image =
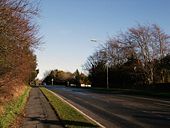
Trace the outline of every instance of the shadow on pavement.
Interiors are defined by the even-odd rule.
[[[44,119],[44,120],[40,117],[27,117],[29,121],[37,121],[45,125],[61,125],[61,122],[57,120],[48,120]]]
[[[37,121],[43,124],[44,125],[49,125],[47,126],[52,125],[61,125],[61,122],[62,122],[62,123],[65,127],[67,125],[78,126],[87,127],[96,128],[99,126],[95,125],[94,125],[90,123],[82,122],[78,121],[64,120],[60,120],[62,121],[60,122],[61,121],[55,120],[44,120],[40,117],[26,117],[31,121]]]

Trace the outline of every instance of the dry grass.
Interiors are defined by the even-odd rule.
[[[0,116],[1,114],[1,113],[5,112],[4,111],[3,107],[0,103]]]
[[[20,121],[20,118],[16,118],[18,117],[22,117],[22,113],[24,109],[27,99],[27,98],[29,95],[30,87],[26,86],[22,87],[21,87],[17,89],[10,91],[8,92],[13,92],[13,98],[11,97],[12,100],[9,101],[3,104],[3,107],[4,111],[5,112],[1,113],[0,118],[0,127],[3,128],[9,128],[7,127],[17,128],[18,125]]]
[[[20,96],[23,92],[23,89],[24,91],[26,87],[23,83],[16,81],[15,82],[13,81],[9,82],[7,82],[9,83],[4,86],[1,86],[0,89],[0,115],[3,114],[4,110],[4,106],[9,102],[15,99]]]

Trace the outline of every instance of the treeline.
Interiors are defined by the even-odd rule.
[[[170,56],[169,52],[170,48],[170,36],[163,31],[158,25],[152,24],[154,25],[138,25],[129,29],[125,32],[121,33],[116,36],[109,38],[105,44],[101,45],[99,49],[92,55],[88,57],[86,64],[84,65],[85,69],[89,71],[89,79],[91,82],[93,87],[106,87],[107,67],[108,65],[108,75],[109,87],[128,88],[142,88],[147,85],[164,84],[170,82]]]
[[[77,70],[73,73],[69,72],[66,72],[61,70],[55,69],[57,70],[53,70],[49,72],[47,72],[44,74],[44,78],[42,82],[43,84],[52,85],[52,84],[57,85],[65,85],[70,86],[72,84],[78,86],[80,86],[82,84],[89,84],[88,78],[85,74],[81,73]]]
[[[36,57],[34,53],[34,49],[39,45],[40,40],[38,36],[38,30],[37,26],[34,22],[34,17],[38,16],[38,11],[37,4],[31,0],[1,0],[0,3],[0,97],[3,99],[2,97],[8,98],[9,94],[14,95],[16,94],[10,94],[21,88],[26,83],[28,83],[32,81],[36,76],[38,72],[36,69]]]

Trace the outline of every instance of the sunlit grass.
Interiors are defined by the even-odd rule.
[[[98,126],[92,122],[91,121],[87,119],[81,114],[76,110],[66,103],[62,101],[57,97],[46,89],[45,88],[41,88],[41,89],[48,99],[50,103],[51,103],[53,107],[56,111],[65,127],[72,128],[82,128],[87,127],[85,128],[93,127],[91,128],[96,127]]]
[[[6,104],[4,108],[4,112],[1,116],[0,114],[0,128],[8,128],[9,126],[22,111],[23,110],[25,105],[26,105],[27,98],[29,94],[30,88],[31,87],[27,87],[21,96],[20,96],[14,100],[7,103]]]

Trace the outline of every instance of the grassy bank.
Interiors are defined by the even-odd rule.
[[[100,88],[91,88],[87,90],[89,90],[89,91],[98,93],[111,94],[119,94],[130,95],[146,97],[157,98],[170,99],[170,92],[155,91],[153,90],[154,91],[150,90],[144,90],[128,89],[120,89],[114,88],[116,89],[110,88],[112,89]]]
[[[27,100],[27,98],[29,95],[30,87],[26,87],[26,88],[22,95],[12,101],[9,101],[9,102],[5,104],[4,108],[4,112],[1,116],[0,114],[0,128],[8,128],[9,126],[22,111],[23,110]]]
[[[92,127],[97,127],[97,125],[96,125],[89,120],[87,119],[81,114],[73,108],[66,103],[64,102],[53,94],[46,89],[45,88],[41,88],[42,92],[45,94],[49,101],[52,105],[54,109],[55,109],[59,116],[59,117],[64,125],[65,127],[72,128],[80,128],[87,127],[85,128],[89,127],[94,128]]]

